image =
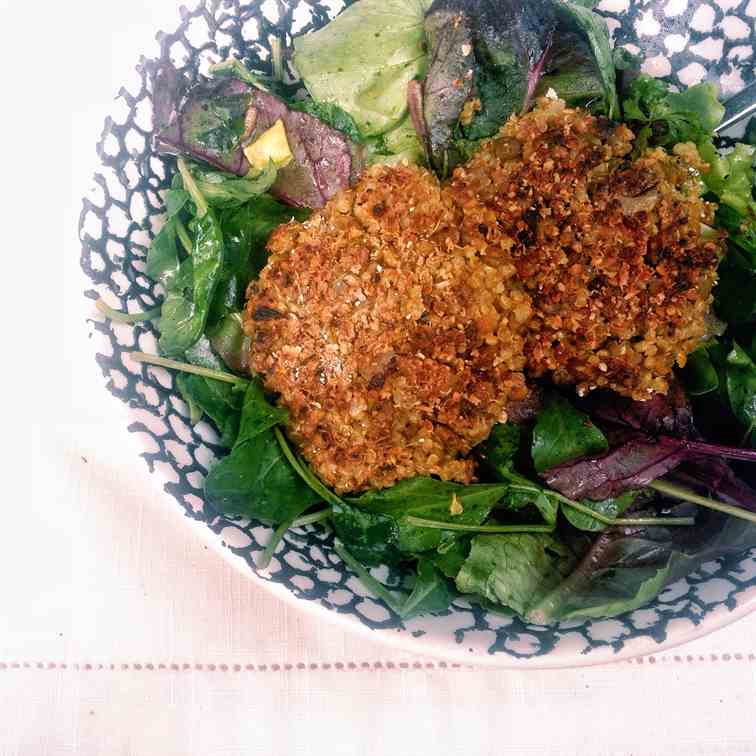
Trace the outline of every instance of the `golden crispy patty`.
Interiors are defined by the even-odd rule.
[[[580,392],[603,386],[640,400],[668,390],[668,379],[676,362],[681,367],[704,333],[704,317],[709,308],[722,239],[704,225],[712,223],[715,206],[702,201],[699,177],[690,167],[700,162],[692,145],[677,145],[678,157],[657,149],[631,163],[626,158],[634,135],[623,125],[614,127],[579,110],[567,109],[561,101],[541,100],[537,109],[524,117],[510,119],[497,139],[491,141],[466,165],[457,170],[448,190],[462,227],[462,241],[492,257],[502,254],[507,262],[514,260],[519,280],[532,297],[533,311],[526,339],[527,372],[530,377],[549,375],[555,383],[576,384]]]
[[[680,147],[681,157],[654,150],[632,164],[627,158],[633,134],[624,126],[614,126],[545,98],[526,116],[515,118],[442,188],[430,172],[405,166],[372,168],[353,189],[342,192],[304,223],[291,223],[276,229],[269,243],[271,257],[259,280],[250,284],[244,328],[253,339],[249,363],[292,414],[288,431],[318,475],[339,492],[385,487],[400,479],[426,474],[467,482],[473,478],[473,465],[464,455],[528,395],[523,371],[588,390],[601,385],[639,399],[665,390],[674,363],[682,364],[703,333],[722,240],[706,231],[714,208],[701,200],[698,179],[690,166],[698,160],[693,147]]]
[[[506,403],[526,397],[522,331],[531,313],[528,298],[514,280],[515,266],[484,261],[476,248],[458,246],[454,215],[433,175],[422,169],[373,167],[352,190],[344,192],[304,223],[291,223],[276,230],[269,243],[271,257],[259,280],[250,286],[244,326],[253,338],[250,363],[291,412],[289,432],[319,476],[339,492],[387,486],[400,479],[427,473],[464,482],[473,479],[473,463],[463,456],[487,436],[494,422],[506,420]]]

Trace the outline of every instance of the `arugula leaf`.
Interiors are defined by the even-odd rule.
[[[404,620],[423,614],[441,612],[447,610],[453,599],[444,576],[429,559],[421,558],[417,564],[417,573],[415,583],[411,592],[401,607],[400,615]]]
[[[537,419],[534,431],[531,451],[536,470],[540,472],[578,458],[599,454],[608,450],[608,443],[602,432],[596,427],[587,415],[574,408],[567,400],[556,394],[552,394],[547,399]]]
[[[205,495],[208,502],[222,513],[245,516],[271,524],[280,524],[292,520],[321,499],[301,478],[288,462],[273,432],[274,426],[286,419],[286,412],[267,404],[259,382],[252,381],[245,394],[238,437],[230,454],[218,462],[210,471],[205,481]]]
[[[526,616],[530,607],[537,603],[556,587],[569,572],[575,561],[570,551],[552,536],[545,534],[514,534],[505,535],[475,536],[472,540],[471,552],[455,580],[457,588],[462,594],[475,594],[495,603],[509,607],[522,616]]]

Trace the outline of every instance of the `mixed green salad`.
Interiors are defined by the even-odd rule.
[[[252,71],[236,60],[222,61],[195,85],[169,64],[156,65],[154,77],[155,150],[177,156],[177,171],[164,198],[166,218],[149,251],[145,271],[163,293],[161,306],[150,312],[124,314],[97,303],[115,321],[153,320],[159,332],[159,355],[133,354],[136,360],[177,370],[176,384],[194,424],[206,417],[215,425],[226,454],[211,469],[205,483],[206,504],[223,514],[258,520],[276,528],[258,566],[266,566],[287,529],[312,524],[334,529],[337,552],[368,588],[402,618],[446,610],[458,595],[543,625],[567,619],[607,617],[639,607],[706,560],[756,546],[756,492],[747,483],[756,454],[756,207],[753,196],[756,128],[752,122],[743,141],[720,155],[713,134],[724,113],[713,84],[703,83],[680,93],[664,82],[639,74],[639,59],[610,46],[606,25],[589,0],[444,0],[359,0],[321,30],[293,39],[293,53],[274,38],[269,71]],[[727,254],[721,262],[709,337],[691,357],[670,394],[639,403],[602,391],[580,398],[565,388],[542,385],[543,402],[532,422],[499,424],[476,451],[479,483],[466,485],[425,477],[352,496],[338,496],[318,479],[286,439],[287,413],[248,370],[249,341],[242,327],[245,289],[265,265],[267,237],[282,222],[305,219],[373,163],[426,163],[442,178],[537,97],[551,90],[568,103],[628,124],[637,135],[635,151],[693,141],[712,168],[701,177],[710,199],[719,204],[715,224],[728,233]],[[369,572],[376,564],[402,568],[405,588],[389,589]]]

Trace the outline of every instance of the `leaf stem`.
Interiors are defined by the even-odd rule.
[[[173,219],[178,237],[187,254],[191,256],[193,249],[193,242],[184,224],[177,215]]]
[[[409,515],[403,519],[406,523],[420,527],[434,529],[478,533],[521,533],[531,532],[546,533],[553,532],[555,526],[549,525],[534,524],[512,525],[470,525],[432,520]]]
[[[177,163],[178,169],[181,175],[185,190],[189,193],[197,208],[197,215],[201,218],[205,216],[209,210],[209,206],[203,195],[199,189],[191,173],[185,160],[179,156]]]
[[[275,426],[273,430],[283,453],[294,469],[307,485],[311,488],[323,498],[323,500],[331,504],[343,504],[342,500],[325,486],[299,459],[291,449],[285,437],[279,427]]]
[[[703,507],[722,512],[731,516],[756,523],[756,513],[706,497],[700,495],[691,490],[665,480],[657,480],[647,484],[648,487],[668,496],[693,503]]]
[[[633,526],[691,526],[695,524],[695,518],[691,517],[656,517],[634,518],[612,518],[597,512],[593,510],[589,507],[580,503],[561,497],[560,501],[566,505],[603,523],[610,526],[632,527]]]
[[[276,35],[269,35],[272,65],[272,76],[275,81],[282,82],[284,78],[283,57],[283,50],[280,37]]]
[[[95,307],[106,317],[115,322],[131,324],[148,321],[159,317],[161,310],[161,305],[143,312],[131,313],[121,311],[112,308],[105,303],[101,297],[95,303]]]
[[[256,561],[256,568],[260,570],[266,569],[269,565],[276,549],[287,531],[292,525],[294,521],[290,519],[280,524],[274,531],[269,542]]]
[[[329,507],[306,515],[304,515],[294,520],[291,524],[292,528],[319,523],[328,520],[332,514],[332,509]]]
[[[636,526],[690,526],[696,524],[693,517],[655,518],[612,518],[597,512],[589,507],[566,497],[558,492],[541,488],[515,473],[510,473],[505,476],[518,481],[524,481],[511,484],[512,490],[520,491],[536,495],[541,494],[554,499],[606,525],[611,526],[631,527]]]
[[[376,596],[381,599],[397,614],[401,614],[403,606],[407,599],[407,595],[401,594],[401,599],[390,591],[370,574],[369,570],[350,554],[341,542],[337,540],[334,545],[334,550],[347,566],[355,572],[365,587]]]
[[[217,370],[212,369],[190,364],[167,358],[138,351],[129,353],[129,355],[134,361],[189,373],[239,386],[247,386],[250,382],[243,378]]]

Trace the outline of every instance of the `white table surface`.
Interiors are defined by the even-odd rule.
[[[406,654],[278,601],[218,556],[209,541],[192,529],[156,478],[148,475],[134,438],[126,430],[125,409],[106,392],[93,360],[84,320],[93,314],[83,300],[76,226],[81,195],[88,189],[95,164],[94,144],[114,96],[140,54],[154,52],[154,31],[177,25],[175,0],[39,3],[35,9],[0,0],[4,105],[0,131],[7,169],[1,188],[5,274],[0,276],[7,349],[2,380],[6,423],[3,515],[0,530],[0,756],[179,754],[357,754],[634,754],[756,754],[756,615],[678,649],[641,660],[581,670],[517,672],[460,667]]]

